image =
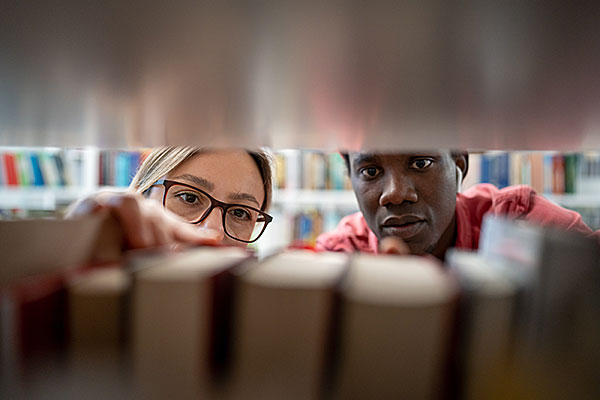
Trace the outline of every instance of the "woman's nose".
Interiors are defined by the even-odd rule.
[[[216,207],[210,212],[210,214],[198,225],[204,229],[208,229],[214,232],[217,240],[221,241],[224,239],[223,212],[220,208]]]

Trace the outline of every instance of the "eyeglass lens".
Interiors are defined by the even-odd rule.
[[[195,190],[186,186],[175,184],[169,188],[165,200],[165,207],[170,211],[176,214],[192,224],[204,219],[211,205],[211,201],[204,193]],[[251,208],[237,205],[228,208],[224,220],[224,228],[226,233],[233,238],[245,241],[252,241],[257,239],[262,232],[266,222],[263,216],[258,212]]]

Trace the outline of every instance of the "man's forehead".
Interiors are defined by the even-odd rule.
[[[378,160],[384,158],[401,158],[423,156],[440,156],[444,154],[449,154],[449,151],[440,150],[436,150],[432,151],[430,150],[428,151],[421,151],[399,152],[401,151],[393,152],[378,152],[368,151],[350,152],[349,155],[350,160],[354,163],[373,161]]]

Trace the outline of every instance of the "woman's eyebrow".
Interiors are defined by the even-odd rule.
[[[202,187],[202,188],[207,190],[210,191],[214,190],[214,184],[211,182],[203,178],[190,174],[182,174],[172,178],[173,180],[177,180],[184,179],[188,181],[192,182],[197,185]]]
[[[256,198],[252,195],[248,193],[238,192],[234,193],[233,193],[228,196],[228,200],[238,200],[236,201],[242,200],[246,200],[254,203],[259,207],[261,206],[260,205]]]

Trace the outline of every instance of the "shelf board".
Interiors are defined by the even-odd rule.
[[[286,190],[275,190],[273,193],[273,204],[279,206],[304,207],[308,207],[312,206],[322,208],[349,208],[358,209],[358,204],[353,191],[349,190],[322,190],[288,189]]]
[[[56,209],[57,205],[67,204],[81,197],[87,196],[100,190],[107,190],[119,192],[125,191],[128,188],[122,187],[103,187],[99,188],[91,187],[22,187],[18,186],[14,187],[6,187],[0,187],[0,209],[15,209],[36,210],[51,211]]]

